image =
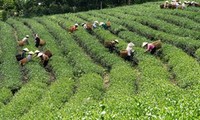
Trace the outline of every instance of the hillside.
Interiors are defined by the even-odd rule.
[[[200,7],[189,7],[183,10],[177,9],[173,10],[167,9],[160,9],[161,2],[150,2],[142,4],[129,6],[119,7],[111,9],[96,10],[71,14],[63,14],[30,18],[10,18],[4,22],[0,21],[0,120],[54,120],[58,119],[62,120],[97,119],[103,119],[107,120],[114,119],[119,120],[140,119],[162,119],[166,120],[177,119],[200,119],[200,67],[199,63],[200,55]],[[33,60],[22,66],[16,61],[15,55],[25,47],[32,51],[38,50],[35,46],[33,34],[38,33],[41,38],[46,41],[46,45],[39,48],[40,51],[51,50],[54,56],[49,60],[48,66],[44,68],[40,63],[39,57],[34,56]],[[126,49],[129,40],[135,44],[134,51],[135,49],[134,59],[138,61],[138,65],[131,61],[126,61],[117,54],[117,52],[110,53],[108,49],[104,47],[104,42],[114,40],[119,39],[118,50]],[[141,47],[143,42],[151,42],[159,39],[163,42],[162,50],[157,54],[144,53],[145,49]],[[101,27],[96,28],[89,32],[82,27],[80,23],[97,21],[102,22],[111,21],[111,28],[106,30]],[[19,46],[17,41],[22,39],[26,35],[30,35],[29,44],[22,47]],[[68,33],[68,28],[76,23],[79,24],[78,30],[72,33]]]

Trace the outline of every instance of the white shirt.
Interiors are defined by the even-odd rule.
[[[83,25],[84,29],[87,29],[87,25],[85,24]]]
[[[29,54],[27,57],[27,59],[29,62],[32,58],[32,55]]]
[[[131,42],[129,43],[128,44],[126,49],[128,52],[128,56],[131,56],[131,54],[134,50],[133,49],[134,44]]]
[[[29,38],[25,37],[21,40],[24,42],[28,41],[28,39]]]
[[[96,23],[93,23],[93,27],[96,28],[97,27]]]
[[[128,52],[128,56],[131,56],[132,50],[132,48],[131,47],[127,47],[126,49]]]

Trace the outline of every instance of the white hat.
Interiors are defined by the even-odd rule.
[[[43,53],[41,52],[36,56],[39,57],[43,55]]]
[[[75,26],[78,26],[78,23],[76,23]]]
[[[29,38],[29,35],[26,35],[27,38]]]
[[[175,2],[175,0],[172,0],[172,2]]]
[[[95,21],[93,22],[98,24],[100,22],[97,21]]]
[[[83,26],[87,23],[82,23],[81,26]]]
[[[28,48],[25,48],[22,50],[28,52],[29,51]]]
[[[167,3],[169,3],[169,1],[164,1]]]
[[[100,22],[99,25],[102,26],[100,25],[104,24],[104,22]]]
[[[116,38],[114,41],[118,43],[119,43],[119,42]]]
[[[30,56],[31,55],[35,53],[32,51],[29,52]]]
[[[35,50],[34,54],[35,53],[39,53],[40,51],[39,50]]]
[[[133,44],[132,42],[127,45],[130,47],[132,47],[136,45],[134,44]]]
[[[142,47],[146,46],[148,43],[149,42],[143,42]]]
[[[39,37],[38,34],[35,34],[35,37]]]

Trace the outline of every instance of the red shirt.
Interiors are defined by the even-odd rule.
[[[74,31],[78,29],[77,28],[76,26],[72,26],[72,28],[70,28]]]
[[[149,44],[148,43],[147,48],[148,51],[152,51],[153,48],[154,50],[155,46],[153,44]]]

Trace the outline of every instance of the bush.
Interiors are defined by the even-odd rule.
[[[49,6],[49,10],[50,14],[56,14],[57,12],[57,14],[61,12],[62,13],[63,12],[62,9],[59,9],[62,7],[56,4],[52,4]]]
[[[1,96],[0,97],[0,102],[5,103],[3,104],[7,104],[10,100],[12,96],[12,92],[7,88],[4,88],[0,89]]]
[[[7,20],[7,12],[6,11],[2,11],[2,20],[5,21]]]
[[[200,49],[197,49],[195,52],[195,56],[199,61],[200,59]]]

